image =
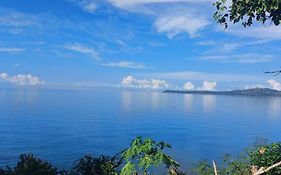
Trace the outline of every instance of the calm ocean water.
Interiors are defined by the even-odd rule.
[[[4,89],[0,89],[0,167],[8,164],[12,165],[17,161],[19,154],[30,152],[45,159],[62,168],[69,168],[74,161],[88,153],[113,155],[128,146],[131,140],[137,136],[151,137],[158,141],[163,140],[173,145],[173,149],[169,152],[186,168],[200,159],[217,160],[226,153],[236,155],[242,151],[244,147],[251,145],[258,138],[266,138],[272,141],[281,141],[281,98],[267,98],[199,95],[165,94],[158,92],[145,92],[116,89],[68,90],[48,90]]]

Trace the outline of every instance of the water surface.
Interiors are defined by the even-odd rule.
[[[114,89],[79,89],[65,90],[43,89],[0,89],[0,166],[11,165],[15,163],[21,153],[31,152],[40,157],[52,162],[58,167],[67,168],[71,166],[73,162],[85,154],[90,153],[97,155],[103,154],[112,155],[127,147],[131,140],[137,136],[151,137],[158,141],[164,140],[174,146],[170,152],[185,168],[202,159],[217,160],[226,153],[237,154],[242,151],[244,147],[251,145],[257,138],[266,138],[272,141],[281,140],[281,98],[249,97],[202,95],[174,94],[166,94],[159,92],[149,92]]]

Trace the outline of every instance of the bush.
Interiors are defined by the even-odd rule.
[[[255,150],[251,151],[249,155],[250,156],[250,160],[252,166],[253,165],[257,166],[257,168],[265,167],[266,168],[272,165],[281,161],[281,143],[279,142],[276,143],[266,144],[258,146]],[[266,175],[281,175],[281,166],[277,167],[268,172]]]
[[[219,174],[222,175],[251,175],[251,169],[255,166],[257,170],[263,167],[263,168],[267,168],[272,165],[281,161],[281,143],[273,143],[269,144],[265,143],[254,147],[250,148],[239,157],[235,159],[231,159],[229,155],[227,155],[224,157],[222,166],[218,167]],[[214,174],[213,166],[206,161],[203,161],[198,164],[195,169],[195,172],[200,175],[207,175]],[[274,168],[268,172],[263,174],[266,175],[281,175],[281,167],[280,166]]]
[[[84,157],[80,159],[76,165],[74,167],[71,173],[71,174],[78,175],[117,175],[117,169],[120,164],[120,160],[119,162],[116,157],[101,156],[98,158],[94,158],[93,156],[89,155],[85,155]]]

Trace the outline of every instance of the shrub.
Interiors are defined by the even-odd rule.
[[[281,161],[281,143],[279,142],[276,143],[266,144],[258,146],[258,147],[249,153],[251,165],[254,165],[258,167],[259,168],[264,167],[266,168],[272,165]],[[279,166],[269,171],[266,175],[281,175],[281,167]]]
[[[120,161],[118,161],[116,157],[101,156],[98,158],[94,158],[93,156],[89,155],[85,155],[84,157],[80,159],[76,165],[74,167],[71,173],[71,174],[80,175],[117,175],[117,171],[116,170],[119,165],[120,165]]]

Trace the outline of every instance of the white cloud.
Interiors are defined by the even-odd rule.
[[[77,43],[73,44],[68,44],[64,46],[66,49],[81,53],[86,55],[96,60],[100,60],[99,55],[99,54],[95,49],[87,47],[81,44]]]
[[[198,32],[203,29],[210,24],[208,18],[209,14],[202,13],[200,8],[204,8],[207,6],[212,7],[213,0],[107,0],[112,4],[117,7],[131,12],[144,14],[153,17],[154,21],[154,27],[158,33],[166,33],[169,38],[172,38],[180,34],[187,33],[191,37],[195,37],[199,35]],[[210,11],[210,7],[207,13],[213,14]]]
[[[217,82],[214,82],[204,81],[202,85],[202,87],[198,88],[198,90],[211,91],[216,90],[217,84]]]
[[[37,17],[35,15],[31,15],[18,12],[3,8],[0,7],[0,25],[2,26],[18,28],[24,27],[28,27],[32,26],[37,25],[38,21]]]
[[[275,90],[281,91],[281,83],[275,80],[271,79],[266,82],[270,85],[270,87]]]
[[[118,62],[111,62],[102,64],[103,66],[112,67],[126,68],[137,69],[147,69],[147,67],[145,65],[138,63],[127,61],[122,61]]]
[[[166,16],[160,17],[155,21],[154,25],[158,32],[161,33],[167,33],[168,38],[172,38],[177,35],[183,33],[188,33],[190,37],[194,37],[198,36],[198,31],[202,29],[209,24],[209,21],[202,17],[198,16],[197,17],[189,15],[179,15],[181,16],[176,15],[172,15],[170,16]]]
[[[232,63],[234,62],[244,64],[250,64],[259,63],[270,62],[274,60],[275,58],[275,56],[268,54],[240,54],[238,55],[210,55],[202,56],[201,59],[204,60],[220,62],[225,63]]]
[[[25,48],[13,48],[15,47],[10,48],[4,47],[0,47],[0,52],[15,53],[22,52],[26,50]]]
[[[183,90],[193,90],[195,86],[193,86],[195,85],[190,82],[186,82],[184,85]]]
[[[238,48],[244,46],[240,43],[227,43],[223,44],[223,45],[220,49],[220,51],[226,52],[230,52]]]
[[[165,80],[153,79],[149,79],[151,80],[144,79],[140,80],[135,78],[132,76],[128,76],[124,78],[123,79],[121,82],[121,86],[123,87],[136,88],[153,89],[165,89],[169,87],[169,85]]]
[[[96,11],[97,7],[97,5],[95,1],[93,0],[71,0],[71,1],[76,3],[85,11],[90,13],[94,13]]]
[[[44,83],[45,82],[41,80],[36,76],[34,76],[30,74],[20,74],[13,76],[11,76],[6,73],[0,73],[0,82],[4,82],[13,84],[18,85],[27,85],[32,86],[43,85]]]

